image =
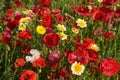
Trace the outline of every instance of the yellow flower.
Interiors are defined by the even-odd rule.
[[[65,33],[61,32],[59,33],[58,34],[62,40],[63,40],[67,39],[67,35]]]
[[[103,2],[103,0],[98,0],[99,3]]]
[[[37,26],[36,31],[40,34],[45,34],[46,32],[46,28],[42,26]]]
[[[76,62],[72,64],[71,69],[73,74],[80,75],[84,72],[85,68],[84,65],[82,65],[79,63]]]
[[[76,34],[80,33],[79,32],[79,30],[75,28],[72,28],[72,32]]]
[[[61,31],[66,31],[66,27],[62,24],[63,25],[59,24],[58,23],[57,29]]]
[[[78,27],[79,26],[82,28],[87,27],[87,26],[86,22],[82,19],[78,19],[76,22]]]
[[[90,47],[90,49],[97,51],[99,51],[99,47],[95,44],[92,44]]]
[[[33,10],[27,10],[23,11],[23,14],[27,14],[26,15],[33,12],[31,11]]]
[[[24,24],[20,24],[19,26],[19,30],[23,31],[26,30],[26,26]]]
[[[21,18],[20,21],[20,23],[27,24],[29,22],[30,18],[28,17],[24,17],[26,18]]]

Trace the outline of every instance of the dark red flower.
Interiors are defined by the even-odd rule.
[[[110,5],[116,4],[118,1],[119,0],[103,0],[103,2],[101,4],[105,6]]]
[[[70,70],[65,68],[62,68],[58,73],[59,77],[58,75],[59,79],[69,80],[72,76],[72,74]]]
[[[116,18],[120,17],[120,8],[118,8],[114,13],[114,15]]]
[[[13,14],[13,9],[8,9],[6,13],[7,15],[8,16],[12,16]]]
[[[117,61],[113,59],[108,58],[103,60],[101,61],[103,62],[101,62],[99,67],[101,72],[105,75],[107,76],[111,76],[115,75],[119,72],[120,68],[120,67]]]
[[[21,54],[30,54],[31,46],[27,45],[23,45],[22,47]]]
[[[80,62],[80,64],[87,64],[89,60],[89,56],[88,53],[83,53],[85,52],[77,50],[75,51],[74,51],[70,54],[68,56],[68,60],[70,64],[74,63],[75,62]]]
[[[73,50],[66,50],[64,54],[64,56],[68,57],[69,54],[73,52]]]
[[[29,31],[20,31],[17,36],[22,39],[25,40],[29,40],[33,37],[32,36]]]
[[[11,33],[8,31],[4,31],[2,34],[2,41],[3,43],[7,43],[10,42],[10,41],[12,37]]]
[[[12,4],[16,7],[23,7],[22,1],[21,3],[19,0],[16,0],[14,4]]]
[[[111,32],[104,32],[104,37],[111,40],[115,40],[113,39],[115,38],[113,33]]]
[[[52,25],[52,16],[48,15],[44,16],[43,15],[41,22],[40,20],[41,25],[43,25],[45,27],[51,27]]]
[[[24,70],[19,79],[20,80],[37,80],[37,76],[35,72],[31,70]]]
[[[53,46],[57,46],[59,42],[60,38],[58,34],[54,33],[48,33],[50,34],[46,34],[43,38],[43,40],[44,44],[48,46],[49,48]]]
[[[21,42],[22,41],[18,40],[13,42],[10,44],[14,47],[19,46],[21,46]]]
[[[45,6],[50,7],[51,1],[52,0],[39,0],[39,4],[41,4]]]
[[[57,15],[56,16],[56,22],[59,24],[63,24],[64,19],[63,15],[59,14]]]
[[[45,16],[50,15],[51,12],[49,8],[44,7],[40,8],[40,9],[38,13],[40,16]]]
[[[33,6],[32,5],[31,10],[36,13],[40,11],[42,9],[38,6]]]
[[[60,10],[58,9],[53,9],[52,11],[52,15],[53,14],[55,15],[60,14]]]
[[[19,58],[15,60],[17,61],[14,62],[14,67],[16,68],[23,67],[25,64],[26,63],[24,59],[23,58]]]
[[[33,62],[32,61],[32,66],[35,68],[39,67],[40,68],[44,68],[46,66],[46,62],[44,58],[38,58],[38,59]]]
[[[80,7],[80,6],[77,5],[71,8],[72,13],[73,12],[78,12],[78,11]]]

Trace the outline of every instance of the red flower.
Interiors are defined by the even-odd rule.
[[[51,1],[52,0],[39,0],[39,4],[43,4],[45,6],[50,7]]]
[[[52,16],[48,15],[44,16],[43,15],[41,22],[40,20],[41,25],[43,25],[45,27],[51,27],[52,25]]]
[[[60,39],[59,35],[55,33],[48,33],[50,34],[46,34],[43,38],[43,41],[45,44],[46,45],[50,48],[50,47],[55,46],[57,46]]]
[[[8,17],[9,16],[12,16],[13,12],[13,10],[12,9],[8,9],[6,13]]]
[[[23,67],[25,64],[26,63],[24,59],[23,58],[20,58],[16,59],[16,60],[14,64],[15,69],[16,68]]]
[[[4,31],[2,34],[2,41],[3,43],[7,43],[10,42],[10,41],[12,37],[11,33],[8,31]]]
[[[24,54],[29,54],[31,49],[31,46],[27,45],[23,45],[25,46],[22,46],[22,50],[21,53]]]
[[[115,40],[113,39],[115,38],[113,33],[111,32],[104,32],[104,37],[111,40]]]
[[[24,40],[29,40],[33,37],[32,36],[29,31],[21,31],[18,33],[18,37]]]
[[[44,68],[46,66],[46,62],[44,58],[39,58],[33,62],[32,61],[32,65],[34,68],[39,67],[40,68]]]
[[[63,24],[64,19],[63,15],[59,14],[57,15],[56,16],[56,22],[59,24]]]
[[[74,63],[75,62],[80,62],[80,64],[87,64],[89,60],[89,55],[88,54],[78,50],[74,51],[68,55],[68,60],[70,64]]]
[[[108,59],[105,59],[101,62],[99,67],[101,72],[105,75],[107,76],[111,76],[115,75],[119,72],[120,68],[118,62],[112,59],[106,58]]]
[[[23,4],[18,0],[16,0],[14,4],[12,4],[16,7],[23,7]]]
[[[38,13],[40,16],[46,16],[51,14],[49,13],[51,13],[49,8],[43,7],[41,8],[40,9]]]
[[[36,13],[40,11],[42,9],[38,6],[32,6],[31,10]]]
[[[103,0],[103,2],[101,4],[105,5],[104,6],[116,4],[118,1],[119,0]]]
[[[52,15],[53,14],[55,15],[60,14],[60,10],[58,9],[53,9],[52,11]]]
[[[21,41],[18,40],[13,42],[10,44],[14,47],[19,46],[21,46]]]
[[[21,75],[19,80],[37,80],[37,76],[35,72],[31,70],[24,70],[22,74]]]

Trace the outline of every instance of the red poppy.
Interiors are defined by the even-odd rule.
[[[45,44],[46,45],[50,48],[50,47],[55,46],[57,46],[59,42],[60,38],[58,34],[54,33],[48,33],[50,34],[46,34],[43,38],[43,41]]]
[[[41,4],[45,6],[50,7],[51,1],[52,0],[39,0],[39,4]]]
[[[12,37],[11,33],[8,31],[4,31],[2,34],[2,41],[3,43],[7,43],[10,42],[10,41]]]
[[[16,59],[16,60],[14,64],[15,69],[16,68],[23,67],[25,64],[26,63],[24,59],[23,58],[20,58]]]
[[[14,4],[12,4],[16,7],[23,7],[22,1],[21,3],[19,0],[16,0]]]
[[[24,54],[30,54],[31,46],[27,45],[23,45],[22,48],[21,53]]]
[[[102,62],[101,62],[99,67],[101,72],[105,75],[107,76],[111,76],[115,75],[119,72],[120,68],[120,67],[117,61],[109,58],[102,60]]]
[[[40,16],[45,16],[50,15],[51,12],[49,8],[44,7],[40,8],[40,9],[38,13]]]
[[[40,20],[41,25],[43,25],[45,27],[51,27],[52,25],[52,16],[48,15],[44,16],[43,15],[41,22]]]
[[[104,32],[104,37],[111,40],[115,40],[113,39],[115,38],[113,33],[111,32]]]
[[[22,39],[25,40],[29,40],[33,37],[32,36],[29,31],[20,31],[17,36]]]
[[[7,15],[8,16],[12,16],[13,14],[13,9],[8,9],[6,13]]]
[[[52,11],[52,15],[53,14],[55,15],[60,14],[60,10],[58,9],[53,9]]]
[[[37,80],[37,76],[35,72],[31,70],[24,70],[19,79],[20,80]]]
[[[74,63],[75,62],[79,62],[81,64],[87,64],[89,60],[89,55],[88,54],[83,52],[83,51],[76,50],[74,51],[70,54],[68,56],[68,60],[70,64]]]
[[[39,58],[33,62],[32,61],[32,65],[34,68],[39,67],[40,68],[44,68],[46,66],[46,62],[44,58]]]

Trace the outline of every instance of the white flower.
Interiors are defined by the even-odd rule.
[[[71,69],[73,74],[80,75],[84,72],[85,68],[84,65],[82,65],[79,63],[76,62],[72,64]]]
[[[36,60],[31,56],[26,56],[26,62],[31,62],[31,63]]]

